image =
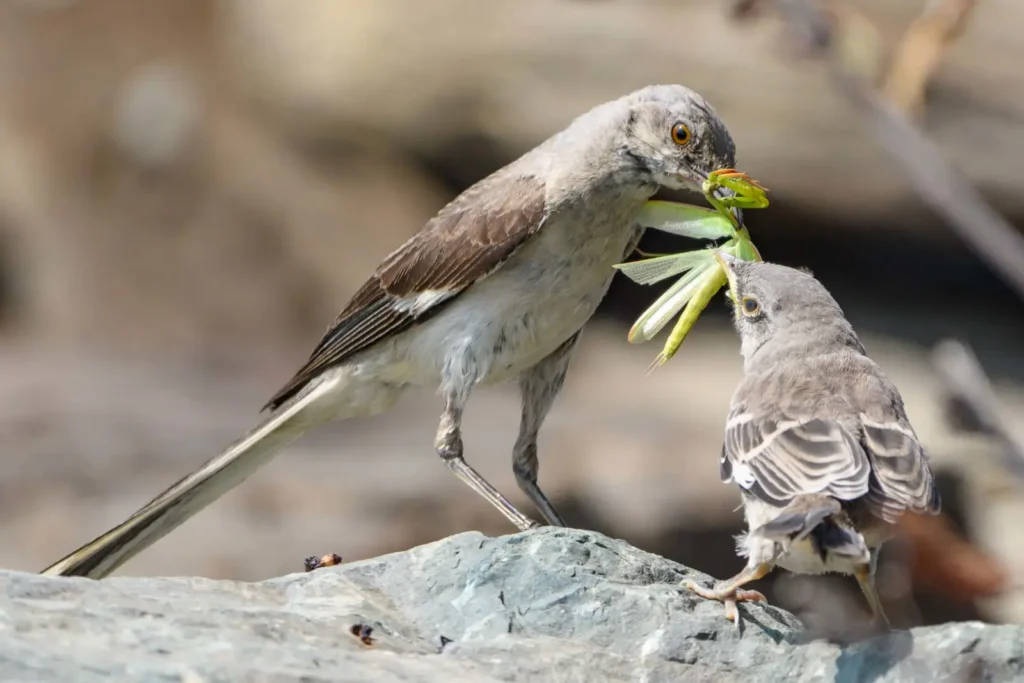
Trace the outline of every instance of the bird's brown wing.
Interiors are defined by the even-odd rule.
[[[539,230],[546,216],[545,185],[539,178],[499,171],[466,190],[445,207],[416,234],[384,260],[373,275],[356,293],[313,351],[307,362],[264,408],[275,409],[302,389],[308,382],[326,369],[345,361],[353,355],[432,316],[469,286],[494,271],[521,245]]]
[[[824,493],[842,500],[853,500],[868,493],[871,470],[868,458],[856,437],[838,421],[811,416],[795,417],[779,413],[765,414],[748,410],[744,404],[736,404],[728,417],[720,464],[720,473],[723,481],[733,481],[747,492],[775,506],[785,506],[797,496]]]

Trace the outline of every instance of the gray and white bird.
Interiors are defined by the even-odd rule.
[[[516,481],[550,524],[565,525],[538,485],[537,435],[562,383],[580,332],[608,291],[616,265],[633,251],[643,232],[636,215],[659,188],[699,190],[709,171],[734,166],[736,146],[714,109],[697,93],[678,85],[650,86],[592,109],[540,145],[463,192],[385,260],[356,293],[296,375],[269,401],[270,415],[245,437],[164,492],[121,524],[45,569],[42,574],[104,577],[245,479],[308,429],[326,421],[378,414],[390,408],[408,386],[437,385],[445,403],[434,447],[447,467],[521,529],[536,526],[463,459],[461,425],[463,412],[474,386],[518,379],[522,397],[521,426],[512,454]]]
[[[734,482],[740,489],[748,532],[737,539],[737,551],[748,559],[742,572],[709,590],[688,581],[686,585],[703,597],[725,602],[727,618],[738,620],[737,601],[765,599],[760,593],[741,587],[768,574],[776,566],[801,574],[841,573],[855,576],[880,627],[889,628],[873,579],[880,547],[893,535],[895,523],[904,512],[938,513],[940,501],[927,456],[908,419],[900,393],[877,364],[870,359],[840,307],[824,286],[809,273],[772,263],[742,261],[723,252],[715,252],[727,274],[743,361],[743,378],[733,396],[727,420],[720,464],[721,480]]]

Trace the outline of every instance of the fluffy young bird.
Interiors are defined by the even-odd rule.
[[[171,487],[121,524],[44,570],[49,575],[104,576],[232,489],[310,428],[326,421],[378,414],[393,406],[407,386],[438,386],[445,403],[433,448],[450,470],[522,530],[535,525],[464,460],[460,423],[474,386],[518,379],[522,397],[521,424],[512,459],[517,482],[550,524],[564,524],[538,485],[537,434],[561,386],[578,336],[606,294],[618,264],[633,251],[643,232],[636,220],[638,212],[660,187],[699,190],[710,171],[734,165],[735,146],[723,122],[702,96],[680,85],[651,86],[593,108],[543,143],[456,197],[403,245],[389,255],[360,288],[293,378],[269,402],[270,415],[245,437]]]
[[[726,424],[720,471],[722,480],[739,486],[749,532],[738,539],[738,552],[748,559],[746,567],[736,576],[708,589],[690,582],[686,585],[703,597],[725,602],[727,618],[737,620],[736,601],[765,599],[761,594],[741,587],[764,576],[777,566],[802,574],[842,573],[855,576],[880,627],[889,627],[873,581],[879,549],[893,535],[893,525],[905,511],[936,514],[941,506],[927,457],[907,417],[899,391],[870,358],[835,300],[818,280],[806,272],[771,263],[743,261],[717,251],[728,278],[736,328],[740,334],[744,376],[734,394]]]

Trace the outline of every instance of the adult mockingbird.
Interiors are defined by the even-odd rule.
[[[715,252],[727,273],[744,363],[744,376],[732,399],[721,457],[721,479],[735,482],[740,489],[749,533],[738,539],[737,550],[749,560],[741,573],[710,590],[688,582],[700,596],[725,601],[729,619],[737,619],[736,600],[763,600],[763,595],[740,587],[766,575],[776,565],[800,574],[845,573],[855,576],[879,625],[889,626],[873,582],[879,548],[892,536],[894,524],[904,512],[937,513],[941,504],[927,457],[906,415],[901,395],[877,364],[871,360],[836,301],[818,280],[805,272],[770,263],[741,261],[721,251]]]
[[[518,378],[522,396],[521,426],[512,457],[518,484],[550,524],[565,525],[538,485],[537,433],[562,385],[579,334],[607,292],[617,264],[633,251],[643,232],[634,217],[660,187],[697,190],[710,171],[734,165],[735,146],[722,120],[700,95],[680,85],[649,86],[594,108],[528,153],[464,191],[384,261],[353,297],[299,371],[267,404],[271,414],[245,437],[155,498],[123,523],[44,570],[43,574],[103,577],[245,479],[313,425],[327,421],[376,414],[389,409],[407,386],[436,384],[446,403],[435,439],[436,452],[453,472],[522,530],[535,526],[464,460],[460,433],[463,410],[474,386]]]

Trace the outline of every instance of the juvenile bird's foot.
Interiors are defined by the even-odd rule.
[[[738,602],[767,602],[766,597],[760,591],[737,588],[727,585],[731,582],[725,582],[714,588],[706,588],[692,581],[686,581],[683,585],[687,588],[703,598],[723,602],[725,609],[725,615],[728,620],[739,623]]]
[[[683,585],[692,591],[704,598],[723,602],[725,606],[725,617],[739,626],[739,619],[738,602],[767,602],[765,596],[758,591],[742,589],[742,586],[766,576],[774,566],[770,564],[754,564],[746,567],[738,574],[730,579],[719,583],[713,588],[705,588],[692,581],[685,581]]]

